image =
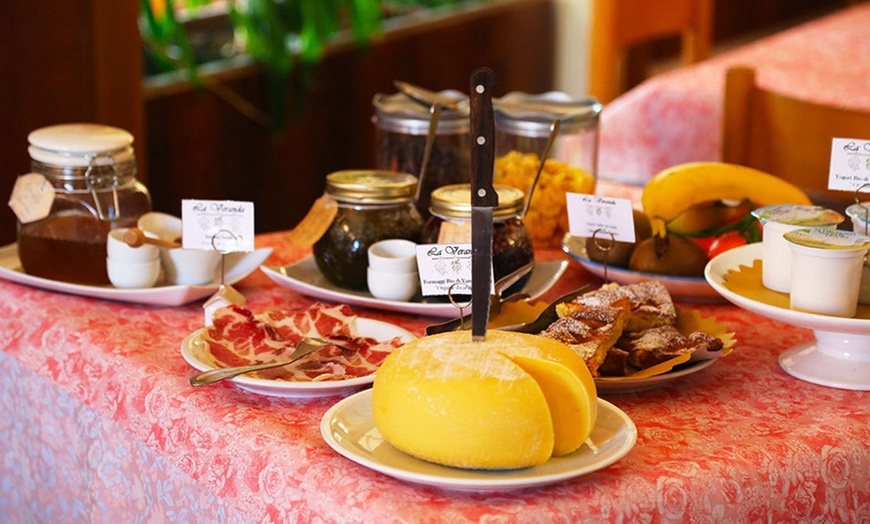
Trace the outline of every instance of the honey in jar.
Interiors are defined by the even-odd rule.
[[[136,164],[131,134],[121,129],[97,124],[66,124],[40,128],[28,136],[32,172],[43,175],[55,192],[48,215],[38,220],[18,223],[18,254],[25,273],[43,278],[86,285],[109,285],[106,268],[106,237],[111,228],[134,226],[140,215],[151,210],[150,196],[145,186],[136,179]]]

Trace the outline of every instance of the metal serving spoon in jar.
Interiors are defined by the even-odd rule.
[[[280,361],[236,367],[214,369],[197,374],[190,378],[190,384],[193,386],[202,386],[250,372],[286,366],[317,350],[330,345],[338,347],[346,351],[352,351],[351,349],[336,343],[328,340],[310,337],[306,337],[299,343],[294,351],[288,359]]]

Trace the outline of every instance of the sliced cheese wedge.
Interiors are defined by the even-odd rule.
[[[568,347],[558,341],[531,335],[490,330],[484,343],[471,342],[470,331],[448,333],[417,339],[393,352],[380,367],[372,387],[374,423],[384,438],[398,449],[424,460],[455,467],[481,469],[509,469],[526,467],[544,463],[553,455],[567,454],[579,448],[590,434],[597,415],[597,398],[594,382],[583,360]]]

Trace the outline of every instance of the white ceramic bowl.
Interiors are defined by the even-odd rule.
[[[169,241],[179,241],[182,236],[182,219],[169,214],[158,212],[150,212],[142,215],[138,220],[137,226],[149,236]]]
[[[396,273],[392,272],[382,272],[369,267],[367,270],[367,282],[369,291],[374,297],[385,300],[400,301],[408,301],[415,295],[419,287],[419,276],[417,271]]]
[[[408,273],[417,271],[416,256],[416,244],[412,241],[401,239],[389,239],[377,242],[371,245],[368,250],[368,262],[370,267],[377,271],[389,273]]]
[[[117,228],[111,230],[107,237],[107,257],[117,262],[140,263],[150,262],[158,259],[159,255],[159,247],[148,244],[144,244],[138,247],[131,247],[124,241],[124,236],[129,228]]]
[[[221,255],[218,251],[180,248],[160,249],[160,256],[163,266],[167,283],[171,285],[202,285],[211,283],[216,279],[221,259]]]
[[[203,285],[212,283],[217,278],[221,255],[218,251],[182,248],[160,248],[160,257],[164,269],[167,285]],[[158,212],[151,212],[142,215],[138,222],[138,227],[145,233],[164,240],[173,241],[179,241],[182,236],[182,220],[172,215]]]
[[[161,264],[159,258],[150,261],[142,262],[128,262],[115,260],[107,257],[106,261],[108,276],[110,281],[115,288],[149,288],[154,286],[157,282],[160,276]]]

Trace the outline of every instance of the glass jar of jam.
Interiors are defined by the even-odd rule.
[[[525,201],[525,195],[521,190],[505,185],[495,184],[494,188],[498,196],[498,204],[493,211],[493,241],[492,254],[494,279],[497,280],[534,261],[534,251],[529,233],[520,217]],[[423,243],[471,243],[471,184],[455,184],[436,189],[432,194],[430,211],[431,215],[424,226]],[[523,288],[529,277],[528,273],[504,293],[508,294],[513,293]]]
[[[568,231],[566,193],[594,193],[597,176],[597,168],[600,104],[593,98],[575,99],[564,93],[553,92],[537,95],[514,92],[493,101],[495,113],[496,139],[496,154],[494,181],[516,187],[528,193],[540,163],[540,158],[546,147],[554,122],[558,120],[559,128],[542,173],[532,194],[532,201],[524,219],[536,247],[546,248],[561,247],[562,238]]]
[[[106,268],[106,237],[112,228],[133,226],[142,214],[151,210],[149,190],[136,179],[136,161],[132,146],[133,136],[122,129],[96,124],[64,124],[37,129],[28,135],[32,171],[43,176],[54,189],[54,197],[47,217],[27,223],[19,221],[17,230],[18,252],[24,271],[29,274],[49,279],[89,285],[108,285],[109,281]]]
[[[423,163],[425,146],[429,132],[431,111],[402,93],[391,95],[377,94],[373,100],[375,112],[373,119],[376,129],[376,169],[405,172],[419,177]],[[431,152],[416,204],[421,216],[427,216],[431,192],[439,187],[452,184],[470,182],[470,162],[469,113],[468,104],[463,104],[457,109],[443,108],[436,129]],[[442,95],[458,99],[467,99],[467,95],[454,91],[442,91]]]
[[[410,174],[387,171],[369,170],[348,170],[331,173],[327,176],[325,194],[338,203],[337,213],[327,231],[313,246],[314,258],[321,273],[332,283],[343,288],[355,290],[367,290],[367,249],[373,244],[381,240],[394,238],[420,242],[423,220],[414,205],[416,178]]]

